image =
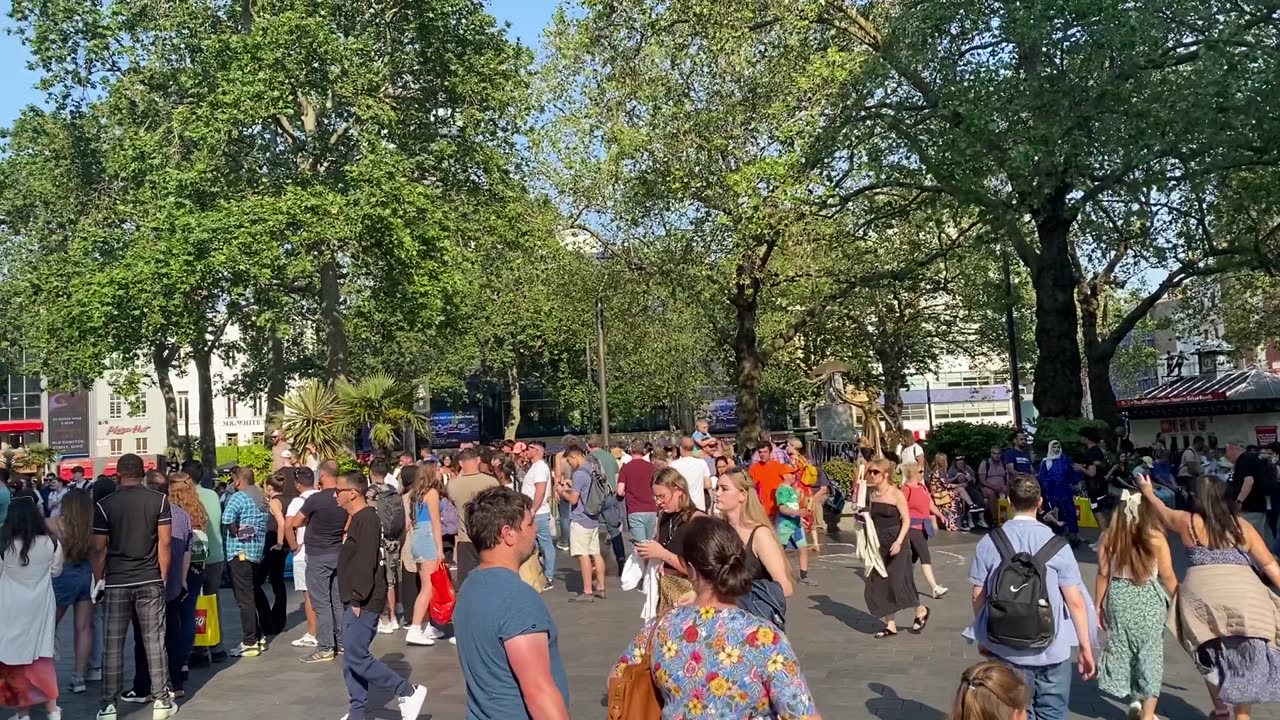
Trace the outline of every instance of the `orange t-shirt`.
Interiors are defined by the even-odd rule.
[[[748,469],[748,473],[754,482],[759,497],[767,515],[772,519],[776,517],[776,490],[782,483],[783,476],[794,472],[794,469],[787,465],[773,460],[765,462],[753,462]]]

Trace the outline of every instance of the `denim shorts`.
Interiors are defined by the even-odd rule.
[[[412,536],[411,549],[413,560],[417,562],[433,561],[438,559],[436,541],[429,525],[419,525],[414,527]]]
[[[51,579],[57,606],[61,607],[72,606],[78,602],[91,600],[92,571],[88,560],[75,563],[64,564],[61,574]]]

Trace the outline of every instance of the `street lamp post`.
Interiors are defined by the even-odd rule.
[[[925,378],[926,386],[926,409],[928,425],[930,434],[932,434],[934,429],[934,418],[932,410],[931,383],[927,377]]]
[[[605,337],[603,304],[599,293],[597,293],[595,301],[595,319],[597,364],[597,379],[599,395],[599,410],[602,441],[607,448],[610,444],[607,384],[605,365]]]
[[[1014,300],[1011,271],[1007,251],[1002,249],[1001,256],[1006,298],[1006,333],[1008,348],[1010,376],[1013,405],[1013,412],[1015,429],[1020,431],[1023,427],[1022,403],[1018,359],[1014,310]]]

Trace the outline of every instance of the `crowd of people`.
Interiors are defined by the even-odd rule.
[[[566,436],[552,453],[541,440],[400,455],[392,465],[376,458],[365,472],[340,472],[336,461],[300,462],[277,433],[271,474],[238,467],[223,490],[195,462],[169,473],[145,470],[135,454],[119,458],[116,478],[74,479],[46,491],[27,485],[10,489],[0,510],[0,606],[16,609],[0,628],[0,683],[9,706],[40,707],[57,720],[60,685],[76,694],[101,681],[99,720],[115,720],[121,703],[148,703],[157,720],[176,713],[192,663],[261,656],[287,624],[289,558],[307,629],[292,642],[304,664],[340,660],[350,699],[345,720],[363,720],[370,685],[392,692],[404,719],[420,715],[428,693],[381,663],[369,650],[375,636],[404,630],[405,644],[429,647],[445,637],[456,646],[467,690],[468,718],[568,718],[569,694],[556,625],[540,595],[575,573],[556,573],[558,551],[577,559],[575,603],[608,602],[612,585],[636,568],[648,620],[608,676],[611,688],[642,670],[650,675],[666,716],[819,718],[787,631],[787,601],[798,585],[814,585],[808,565],[832,483],[798,440],[763,437],[740,454],[701,425],[680,439],[606,447],[598,438]],[[1148,449],[1111,445],[1089,427],[1076,439],[1052,439],[1039,458],[1019,432],[972,467],[965,458],[927,453],[909,432],[893,450],[857,452],[850,494],[867,611],[884,622],[873,638],[886,642],[899,635],[898,614],[909,610],[910,633],[926,631],[933,601],[948,594],[933,572],[928,540],[941,530],[981,531],[968,576],[975,620],[965,633],[990,660],[965,672],[953,711],[955,718],[1066,718],[1074,669],[1129,705],[1131,716],[1153,719],[1163,679],[1165,620],[1204,677],[1215,717],[1249,718],[1252,704],[1280,701],[1280,603],[1268,587],[1280,586],[1280,568],[1272,553],[1280,507],[1279,450],[1229,441],[1220,453],[1199,437],[1180,453],[1175,468],[1160,437]],[[195,646],[197,601],[216,594],[228,584],[242,633],[228,649]],[[1102,524],[1096,585],[1086,589],[1075,555],[1080,497]],[[69,612],[73,626],[73,672],[60,684],[53,661],[54,629]],[[459,590],[450,622],[429,613],[441,570]],[[1181,539],[1190,569],[1180,583],[1174,575],[1168,533]],[[124,686],[125,639],[133,633],[133,679]],[[1076,461],[1066,455],[1061,440],[1078,440],[1084,451]],[[928,585],[916,588],[916,563]]]

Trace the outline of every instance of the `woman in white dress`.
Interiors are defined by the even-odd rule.
[[[54,660],[56,602],[51,580],[62,570],[62,554],[60,546],[49,534],[37,497],[32,493],[22,493],[13,498],[4,524],[0,530],[0,608],[4,608],[4,622],[0,622],[0,706],[18,709],[13,720],[29,720],[29,707],[43,705],[50,720],[61,720],[61,712],[57,705],[58,685]]]

